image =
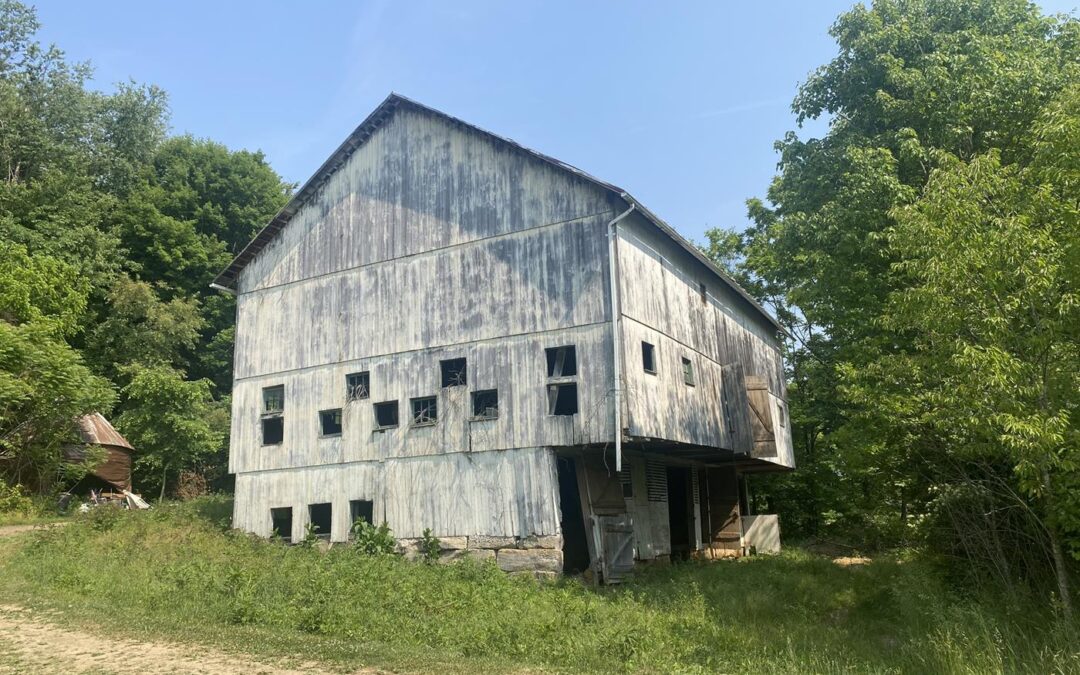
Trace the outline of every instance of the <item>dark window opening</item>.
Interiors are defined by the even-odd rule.
[[[422,397],[410,399],[411,406],[412,424],[418,426],[435,424],[438,418],[437,405],[437,401],[436,397]]]
[[[284,406],[284,389],[283,385],[274,386],[263,388],[263,412],[271,414],[283,412]]]
[[[348,374],[346,376],[346,401],[352,401],[366,399],[370,397],[370,376],[368,370],[363,372]]]
[[[642,344],[642,354],[643,368],[646,373],[656,374],[655,349],[654,345],[643,341]]]
[[[704,282],[699,282],[699,293],[701,301],[703,304],[707,303],[707,291],[706,286]]]
[[[493,419],[499,416],[498,390],[485,390],[472,392],[472,413],[474,418],[481,419]]]
[[[275,445],[283,443],[283,417],[279,416],[274,416],[261,419],[262,435],[262,445]]]
[[[566,377],[575,376],[577,373],[576,350],[575,346],[571,345],[546,349],[547,369],[547,373],[548,377]]]
[[[351,524],[355,524],[356,522],[361,520],[369,524],[373,524],[373,502],[365,500],[350,500],[350,520]]]
[[[578,397],[577,386],[574,382],[565,384],[554,384],[548,386],[548,404],[549,410],[547,414],[561,416],[578,414]]]
[[[342,434],[342,410],[339,409],[319,411],[321,434],[323,436],[337,436]]]
[[[621,484],[624,499],[632,499],[634,495],[632,477],[632,473],[628,466],[627,468],[622,469],[619,473],[619,477]]]
[[[695,384],[693,365],[690,359],[683,357],[681,360],[684,380],[685,384],[692,386],[696,385]]]
[[[373,405],[376,430],[392,428],[397,427],[399,423],[398,401],[391,401],[387,402],[377,403]]]
[[[313,533],[320,539],[329,539],[331,534],[332,520],[332,505],[329,503],[321,503],[309,505],[309,515]]]
[[[441,387],[463,386],[467,384],[467,362],[465,358],[458,358],[456,359],[444,360],[440,362],[441,370]]]
[[[290,542],[292,537],[292,507],[283,507],[281,508],[271,508],[272,532],[273,536],[279,537],[286,542]]]
[[[786,406],[782,403],[778,403],[778,420],[781,427],[786,427]]]

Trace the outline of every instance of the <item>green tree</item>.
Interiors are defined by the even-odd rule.
[[[913,302],[915,290],[926,286],[923,264],[964,268],[969,262],[945,257],[919,258],[912,249],[915,215],[932,209],[928,192],[944,185],[935,170],[970,164],[984,171],[996,166],[1019,170],[1049,151],[1039,143],[1036,123],[1080,74],[1080,23],[1075,18],[1043,16],[1034,5],[1020,0],[877,0],[870,8],[859,5],[841,16],[831,29],[840,51],[834,60],[815,71],[801,87],[792,106],[800,121],[828,115],[831,124],[824,138],[805,140],[790,132],[779,144],[779,173],[768,190],[768,201],[750,200],[751,228],[735,237],[723,230],[710,232],[708,252],[735,272],[759,298],[771,305],[793,336],[788,348],[796,457],[803,471],[762,480],[767,499],[784,512],[800,512],[808,499],[820,509],[820,517],[801,519],[805,534],[839,533],[883,546],[916,538],[940,487],[949,483],[978,436],[1000,459],[1013,441],[975,434],[957,418],[944,425],[940,416],[950,400],[927,398],[942,395],[943,368],[929,367],[924,349],[927,325],[911,319],[900,321],[896,303]],[[1018,474],[994,468],[1018,487],[1025,484],[1019,455],[1012,454]],[[951,247],[948,254],[961,257],[961,248]]]
[[[210,384],[207,380],[186,381],[182,373],[166,365],[140,365],[125,367],[124,374],[129,381],[122,391],[126,407],[116,420],[117,427],[137,449],[136,469],[143,485],[160,487],[160,498],[164,497],[170,474],[175,477],[180,471],[198,466],[199,462],[219,451],[224,443],[228,422],[228,414],[212,397]]]

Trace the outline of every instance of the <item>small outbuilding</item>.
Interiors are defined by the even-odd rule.
[[[65,448],[65,459],[70,462],[79,463],[85,461],[89,449],[95,446],[101,447],[105,452],[104,460],[92,468],[77,486],[81,488],[108,489],[119,491],[132,491],[132,458],[134,448],[111,424],[101,413],[93,413],[79,418],[77,425],[80,443]]]

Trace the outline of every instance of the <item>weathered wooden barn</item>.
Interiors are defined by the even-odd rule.
[[[614,582],[638,561],[737,553],[750,545],[775,546],[775,519],[748,516],[742,477],[751,472],[791,469],[793,463],[777,322],[693,246],[626,192],[565,164],[398,95],[390,95],[350,136],[214,282],[215,287],[238,295],[230,469],[236,476],[234,526],[265,536],[302,537],[310,523],[333,541],[345,541],[356,518],[387,523],[406,545],[429,528],[448,548],[495,560],[505,570],[580,571],[587,568]]]

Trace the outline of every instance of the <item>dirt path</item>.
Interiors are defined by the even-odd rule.
[[[61,521],[60,522],[16,525],[0,526],[0,538],[13,536],[39,528],[45,528],[63,526],[69,523]]]
[[[197,646],[111,638],[60,627],[33,617],[29,610],[20,607],[0,605],[0,673],[40,673],[44,674],[95,673],[113,673],[119,675],[142,673],[196,673],[210,675],[241,673],[260,673],[268,675],[284,675],[296,673],[322,673],[314,664],[300,666],[301,670],[285,668]]]

